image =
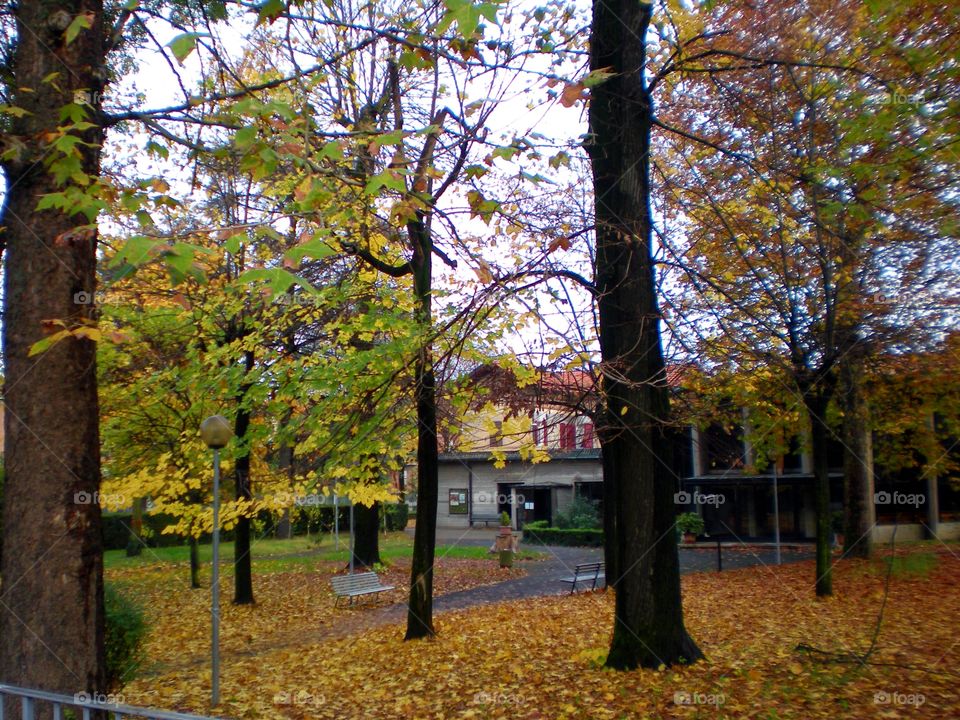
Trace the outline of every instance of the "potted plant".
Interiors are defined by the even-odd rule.
[[[509,514],[504,510],[500,515],[500,535],[511,535],[511,519]]]
[[[696,513],[690,512],[686,512],[677,516],[676,521],[676,525],[678,529],[683,535],[684,542],[689,544],[695,542],[697,535],[701,534],[705,529],[705,525],[701,516]]]

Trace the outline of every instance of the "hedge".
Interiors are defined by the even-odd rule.
[[[603,531],[598,529],[588,529],[532,528],[525,526],[523,534],[524,540],[543,545],[562,546],[578,546],[599,547],[603,545]]]

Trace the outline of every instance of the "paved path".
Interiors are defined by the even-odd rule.
[[[434,608],[439,612],[486,604],[538,596],[563,594],[565,586],[557,578],[572,575],[575,564],[603,560],[602,548],[542,547],[526,544],[524,548],[538,550],[547,554],[545,559],[519,562],[528,573],[523,577],[439,596],[434,599]],[[721,546],[722,569],[727,570],[762,565],[776,564],[775,549],[767,545],[747,546],[732,543]],[[681,573],[717,571],[717,546],[704,543],[694,547],[680,547]],[[497,532],[478,529],[463,531],[438,528],[437,545],[470,545],[491,546]],[[788,563],[815,557],[812,546],[792,546],[781,550],[781,562]]]

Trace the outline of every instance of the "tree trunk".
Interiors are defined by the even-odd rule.
[[[370,507],[360,504],[354,504],[354,560],[355,566],[363,566],[369,568],[382,562],[379,553],[379,517],[380,503],[376,502]]]
[[[196,537],[191,536],[189,541],[190,573],[191,589],[199,589],[201,586],[199,578],[199,544]]]
[[[832,596],[830,492],[829,463],[827,447],[830,430],[826,421],[826,411],[829,404],[829,394],[822,389],[818,390],[808,388],[803,391],[804,402],[811,422],[811,441],[813,461],[816,523],[816,572],[815,591],[817,596]]]
[[[248,433],[252,412],[245,406],[245,400],[249,386],[244,385],[238,397],[238,406],[234,431],[237,439],[238,455],[235,461],[235,498],[239,501],[249,501],[253,499],[250,476],[250,451]],[[235,549],[235,589],[234,604],[254,604],[252,577],[251,538],[251,518],[244,513],[239,516],[236,524],[234,545]],[[254,358],[252,351],[247,351],[244,358],[247,374],[253,370]]]
[[[590,109],[590,151],[594,181],[597,246],[596,279],[605,408],[599,433],[602,445],[605,491],[606,557],[613,563],[606,576],[616,594],[614,627],[607,666],[620,669],[666,665],[701,658],[700,651],[684,629],[681,601],[678,552],[675,537],[674,479],[667,422],[669,409],[651,247],[649,155],[653,108],[645,80],[645,38],[653,7],[633,0],[595,1],[591,40],[591,69],[614,72],[610,79],[593,88]]]
[[[438,492],[438,461],[436,395],[431,336],[432,316],[432,259],[431,236],[421,215],[407,226],[413,250],[411,265],[413,269],[414,292],[417,303],[417,322],[421,330],[421,344],[415,366],[415,388],[418,428],[417,460],[418,464],[417,496],[418,500],[412,564],[406,635],[407,640],[435,635],[432,620],[433,570],[435,551]]]
[[[88,90],[88,120],[97,121],[104,75],[103,8],[99,0],[27,0],[11,5],[18,26],[10,104],[28,112],[11,120],[8,137],[24,143],[16,153],[3,159],[7,186],[4,206],[0,212],[0,239],[5,242],[3,352],[4,372],[5,488],[2,573],[4,579],[0,609],[0,682],[66,693],[105,691],[104,629],[98,408],[95,341],[69,336],[40,355],[28,357],[31,346],[52,331],[49,320],[62,320],[69,329],[95,325],[94,298],[97,236],[88,216],[35,209],[43,194],[84,190],[74,183],[82,172],[87,183],[99,177],[102,130],[97,126],[73,134],[85,141],[72,149],[77,166],[67,185],[57,185],[51,173],[65,157],[47,143],[57,136],[61,107],[74,102],[75,92]],[[67,45],[64,36],[67,23],[84,12],[93,24]],[[19,715],[8,701],[9,716]]]
[[[871,449],[869,445],[867,408],[860,379],[863,371],[862,364],[847,356],[843,361],[840,372],[840,389],[843,407],[844,481],[844,557],[870,558],[872,551],[872,528],[867,503],[872,501],[870,494],[872,467]]]

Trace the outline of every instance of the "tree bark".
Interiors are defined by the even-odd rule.
[[[379,529],[380,503],[376,502],[369,507],[361,504],[354,504],[354,560],[355,566],[371,567],[382,562],[379,553]]]
[[[832,594],[830,493],[829,462],[827,447],[830,430],[826,421],[826,412],[830,399],[830,391],[801,384],[803,398],[810,420],[813,463],[816,523],[816,570],[815,591],[817,596],[828,596]]]
[[[436,394],[431,334],[432,318],[432,247],[430,231],[421,215],[407,226],[413,250],[411,264],[413,271],[414,293],[417,304],[417,322],[422,331],[421,344],[415,366],[415,391],[418,427],[418,446],[417,513],[412,562],[407,624],[405,639],[409,640],[435,635],[432,621],[433,569],[435,553],[438,489],[438,460]]]
[[[0,607],[0,682],[68,693],[105,691],[104,631],[98,410],[95,341],[70,336],[36,357],[27,356],[31,346],[45,336],[49,319],[60,319],[70,328],[93,323],[97,236],[89,217],[36,208],[41,196],[65,190],[49,173],[63,156],[47,142],[57,135],[61,108],[75,101],[75,92],[87,90],[88,119],[96,126],[72,133],[85,141],[73,150],[88,181],[99,177],[102,133],[99,122],[99,95],[105,78],[103,9],[100,0],[25,0],[11,6],[18,26],[10,104],[28,112],[11,120],[9,136],[24,142],[19,155],[3,159],[8,191],[0,217],[6,249],[3,326],[5,458],[4,551],[0,573],[4,579]],[[66,24],[86,12],[92,24],[67,45],[64,35]],[[14,716],[11,702],[5,708]]]
[[[868,418],[861,380],[863,365],[848,355],[843,361],[840,371],[840,391],[843,407],[844,487],[844,540],[843,553],[845,557],[869,558],[872,553],[872,530],[867,503],[871,501],[869,489],[871,485],[872,461],[868,438]]]
[[[653,667],[701,658],[701,652],[685,630],[682,613],[674,502],[675,482],[667,423],[669,403],[659,328],[659,312],[652,259],[649,158],[653,110],[645,79],[645,38],[653,7],[633,0],[595,0],[591,39],[591,70],[606,70],[614,75],[591,90],[589,151],[593,169],[597,244],[596,275],[605,408],[598,433],[602,445],[605,491],[606,557],[613,563],[606,576],[615,593],[615,620],[607,666],[618,669]]]
[[[190,581],[191,589],[199,589],[201,586],[199,578],[199,544],[196,537],[191,536],[189,540],[190,577]]]
[[[254,598],[252,580],[251,535],[251,518],[245,514],[241,514],[238,518],[235,530],[234,542],[235,586],[234,604],[251,604],[255,602]],[[249,501],[253,499],[250,476],[250,453],[248,433],[251,417],[251,410],[244,404],[249,387],[245,385],[238,396],[238,406],[234,431],[237,440],[238,454],[235,460],[235,498],[239,501]],[[247,374],[253,371],[254,357],[252,351],[246,351],[244,359]]]

